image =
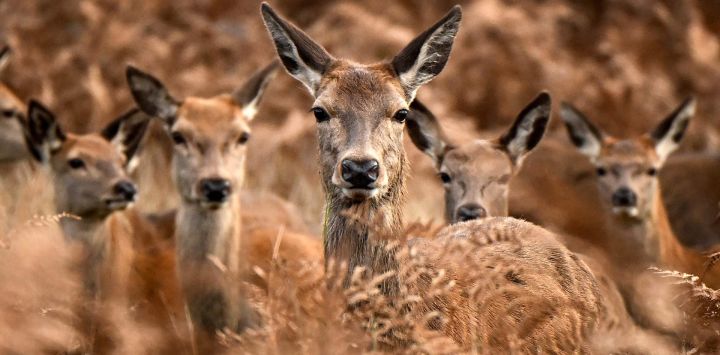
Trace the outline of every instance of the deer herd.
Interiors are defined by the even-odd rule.
[[[34,100],[26,107],[6,86],[0,84],[0,162],[33,160],[50,172],[56,211],[78,217],[60,220],[67,242],[82,245],[83,254],[79,264],[84,292],[81,327],[88,339],[81,352],[110,352],[117,344],[113,322],[132,306],[132,316],[156,326],[164,336],[156,352],[174,352],[190,346],[196,354],[221,351],[218,334],[243,332],[263,325],[263,315],[249,304],[246,283],[270,292],[268,283],[253,270],[267,270],[279,264],[291,271],[283,282],[296,285],[308,295],[321,285],[303,285],[299,269],[321,278],[330,273],[341,275],[341,284],[348,288],[357,269],[369,278],[390,274],[378,286],[380,293],[391,299],[401,289],[414,289],[422,301],[413,307],[438,314],[442,322],[428,322],[428,328],[452,339],[463,350],[485,353],[594,353],[598,337],[611,333],[624,339],[606,352],[643,352],[640,339],[652,339],[676,353],[695,328],[671,329],[657,323],[639,301],[652,295],[633,282],[633,276],[653,266],[699,275],[709,288],[720,288],[720,269],[708,262],[713,246],[698,250],[684,245],[672,229],[661,191],[659,171],[682,139],[695,110],[695,99],[687,99],[650,133],[630,139],[611,138],[573,106],[562,102],[560,112],[572,145],[594,165],[601,206],[583,206],[587,211],[607,210],[604,237],[595,239],[569,232],[555,232],[509,215],[518,215],[509,188],[525,174],[524,160],[541,142],[551,117],[551,96],[544,91],[520,111],[514,123],[495,139],[478,139],[460,144],[450,139],[431,110],[415,98],[417,91],[445,68],[463,15],[458,5],[389,60],[367,65],[336,57],[263,2],[261,14],[279,59],[261,69],[234,92],[209,98],[191,96],[179,99],[156,77],[130,65],[125,69],[128,86],[136,106],[97,133],[77,134],[65,131],[53,110]],[[247,141],[264,92],[281,66],[310,92],[317,129],[320,175],[326,203],[322,239],[285,223],[287,216],[263,216],[264,222],[253,222],[242,186],[246,173]],[[403,212],[409,164],[403,143],[405,129],[415,146],[430,158],[445,190],[445,215],[448,225],[431,237],[406,238]],[[141,213],[135,206],[138,189],[130,177],[151,119],[160,121],[173,145],[170,171],[180,202],[176,210],[162,214]],[[397,271],[412,258],[452,286],[442,295],[432,294],[426,279],[408,278]],[[531,211],[532,221],[550,228],[556,224]],[[0,69],[10,56],[7,47],[0,55]]]

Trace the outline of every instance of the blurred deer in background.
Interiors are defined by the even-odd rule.
[[[255,116],[263,93],[276,72],[277,64],[273,63],[256,73],[237,91],[210,98],[188,97],[181,101],[175,100],[159,80],[133,67],[127,67],[127,80],[135,101],[143,111],[162,120],[174,144],[171,174],[181,198],[181,204],[176,216],[175,235],[177,246],[177,265],[187,309],[196,332],[195,340],[202,351],[215,348],[217,332],[230,331],[237,332],[257,326],[262,322],[244,297],[241,282],[251,279],[251,267],[260,265],[266,272],[273,258],[273,248],[279,233],[277,229],[244,231],[242,226],[241,189],[245,177],[246,143],[250,137],[250,123]],[[321,259],[319,240],[288,232],[282,234],[278,257],[280,261],[299,269]]]
[[[685,101],[650,133],[636,138],[620,140],[609,136],[593,125],[583,114],[568,104],[563,104],[561,113],[571,140],[581,153],[587,156],[596,168],[601,196],[613,213],[612,221],[607,221],[622,230],[623,238],[608,237],[605,248],[626,265],[635,265],[643,268],[652,264],[701,276],[707,285],[716,288],[720,287],[720,272],[717,268],[706,271],[707,256],[682,245],[672,230],[662,197],[658,174],[668,157],[678,146],[695,111],[695,101],[690,98]]]
[[[135,109],[113,121],[99,134],[95,133],[80,135],[65,132],[52,112],[36,101],[30,101],[24,135],[28,149],[34,159],[48,167],[54,190],[57,213],[70,214],[59,220],[68,242],[80,244],[83,257],[78,269],[83,275],[86,296],[90,299],[90,309],[84,312],[86,331],[91,338],[90,352],[104,352],[121,345],[113,343],[119,327],[128,326],[121,321],[134,307],[136,320],[165,328],[171,338],[176,333],[171,324],[178,315],[170,313],[169,307],[177,298],[177,287],[174,282],[174,271],[172,267],[172,235],[161,234],[151,220],[137,214],[133,209],[124,211],[134,202],[137,190],[135,184],[129,179],[127,169],[131,165],[150,118]]]
[[[24,105],[20,99],[6,86],[0,83],[0,163],[13,162],[26,159],[29,155],[23,139],[22,128],[22,123],[25,119],[23,112],[24,110]],[[10,47],[3,47],[0,51],[0,73],[4,70],[10,60],[11,52]]]
[[[588,268],[557,241],[551,233],[528,223],[508,218],[492,218],[462,223],[447,228],[434,239],[415,239],[413,247],[427,262],[426,269],[440,272],[446,280],[456,285],[440,296],[428,296],[432,288],[422,280],[403,280],[396,270],[408,260],[397,261],[393,243],[403,243],[402,216],[404,183],[408,168],[403,143],[403,132],[410,106],[418,89],[439,74],[447,62],[461,19],[461,9],[457,5],[441,20],[417,37],[391,61],[365,65],[334,57],[302,31],[282,18],[265,2],[261,7],[264,21],[282,62],[289,73],[307,87],[314,99],[312,110],[317,121],[321,174],[327,201],[325,221],[325,265],[345,265],[347,269],[333,270],[349,276],[358,266],[366,269],[373,277],[390,271],[395,274],[380,284],[381,292],[391,296],[404,287],[414,288],[422,296],[427,296],[419,307],[442,315],[444,322],[428,324],[431,329],[440,330],[465,347],[476,347],[490,352],[513,349],[535,352],[558,351],[579,351],[587,348],[587,341],[596,328],[602,301],[596,282]],[[506,139],[514,153],[527,150],[528,142],[538,140],[517,129]],[[542,122],[542,108],[529,113],[532,123]],[[450,249],[462,250],[469,254],[457,258],[447,255]]]

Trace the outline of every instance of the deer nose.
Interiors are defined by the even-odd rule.
[[[626,187],[621,187],[613,193],[612,198],[612,202],[614,206],[621,207],[634,207],[637,202],[637,197],[635,193],[630,189]]]
[[[125,200],[130,201],[134,201],[135,195],[137,194],[137,190],[135,186],[131,181],[124,180],[115,184],[113,188],[114,193],[120,196]]]
[[[487,216],[487,212],[482,206],[472,203],[474,204],[469,204],[463,205],[458,208],[457,215],[457,219],[460,221],[466,221],[470,220],[483,218]]]
[[[220,178],[209,178],[201,180],[201,187],[202,193],[206,200],[210,202],[215,202],[219,203],[224,202],[227,200],[231,193],[231,184],[228,180]]]
[[[353,188],[367,188],[377,180],[379,171],[379,164],[377,160],[361,160],[357,161],[348,159],[344,159],[341,164],[343,180],[351,184]]]

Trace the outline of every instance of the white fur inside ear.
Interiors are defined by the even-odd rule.
[[[257,100],[252,100],[254,101],[242,108],[242,115],[249,121],[253,119],[256,115],[258,111],[257,104]]]
[[[289,57],[293,59],[298,64],[298,68],[293,72],[288,72],[294,77],[306,86],[312,95],[315,95],[320,83],[322,76],[322,74],[310,68],[307,64],[303,62],[295,44],[290,40],[290,36],[277,24],[273,21],[267,21],[266,23],[271,35],[275,41],[283,44],[282,49],[278,46],[279,55]]]
[[[443,54],[436,52],[428,54],[431,46],[441,46],[451,45],[454,40],[455,34],[448,26],[439,26],[422,46],[417,59],[410,69],[400,74],[399,78],[402,84],[409,89],[410,101],[414,100],[418,88],[434,78],[437,74],[420,71],[420,69],[427,64],[438,61],[442,59]]]
[[[690,119],[694,115],[696,106],[694,101],[693,101],[676,114],[671,127],[665,135],[655,145],[655,150],[662,163],[666,160],[668,156],[678,148],[680,143],[678,136],[681,137],[686,129]]]

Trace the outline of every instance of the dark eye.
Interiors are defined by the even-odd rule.
[[[317,122],[322,122],[326,121],[330,119],[330,115],[328,113],[325,109],[318,107],[316,107],[312,109],[313,113],[316,118]]]
[[[68,160],[68,165],[73,169],[80,169],[85,167],[85,164],[83,160],[76,158]]]
[[[451,178],[447,173],[442,172],[438,174],[443,183],[448,184],[446,183],[450,183],[452,179]]]
[[[243,132],[240,136],[237,141],[238,144],[244,144],[248,141],[250,137],[250,133],[246,132]]]
[[[647,175],[652,176],[656,176],[657,174],[657,169],[653,167],[652,167],[647,170]]]
[[[183,135],[178,132],[173,132],[171,135],[171,137],[173,141],[176,145],[183,145],[187,142]]]
[[[607,174],[607,170],[603,167],[597,167],[596,170],[597,175],[600,176],[605,176]]]
[[[10,109],[6,110],[3,110],[2,112],[2,116],[6,118],[11,118],[15,116],[15,112],[17,111]]]
[[[406,109],[401,109],[397,111],[394,116],[394,119],[401,123],[405,121],[408,115],[409,111]]]

